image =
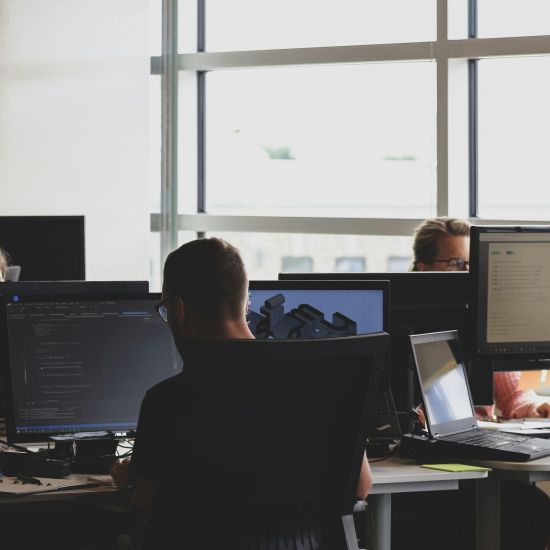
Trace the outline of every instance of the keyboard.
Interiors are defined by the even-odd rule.
[[[494,460],[525,461],[550,455],[550,441],[543,439],[515,434],[497,432],[478,428],[455,434],[438,437],[439,445],[443,444],[449,456]]]
[[[462,444],[492,448],[499,448],[503,446],[526,441],[528,438],[524,436],[515,436],[509,437],[503,434],[488,432],[481,432],[465,437],[456,439],[454,440]]]

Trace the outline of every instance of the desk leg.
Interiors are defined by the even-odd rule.
[[[391,494],[377,494],[369,495],[368,500],[368,506],[371,507],[373,520],[374,534],[373,532],[374,546],[375,550],[391,550]]]
[[[476,501],[477,506],[476,523],[476,550],[500,550],[500,481],[497,476],[489,474],[488,478],[484,479],[478,480],[476,484]]]

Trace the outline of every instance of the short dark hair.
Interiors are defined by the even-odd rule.
[[[470,225],[468,221],[456,218],[441,217],[424,220],[416,229],[414,235],[413,249],[414,253],[414,261],[411,270],[416,271],[418,262],[429,262],[435,259],[438,253],[438,243],[441,238],[452,236],[470,236]]]
[[[218,317],[236,319],[242,315],[244,310],[248,287],[246,270],[238,249],[220,238],[205,238],[188,242],[169,254],[164,265],[164,277],[163,290],[169,295],[173,294],[181,296],[185,303],[192,307],[194,311],[205,319],[212,320]]]

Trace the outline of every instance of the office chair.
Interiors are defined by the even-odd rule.
[[[212,342],[188,341],[183,343],[184,379],[182,394],[174,413],[174,437],[167,455],[166,483],[161,484],[156,506],[151,519],[150,536],[156,547],[162,547],[162,540],[181,542],[169,546],[173,548],[240,550],[358,550],[352,514],[365,445],[368,413],[375,396],[388,342],[387,333],[371,335],[309,340],[237,340]]]

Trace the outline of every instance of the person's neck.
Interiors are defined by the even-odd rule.
[[[255,338],[248,326],[245,319],[226,319],[221,322],[195,321],[189,331],[188,337],[203,340],[215,340],[238,339],[253,339]]]

